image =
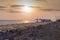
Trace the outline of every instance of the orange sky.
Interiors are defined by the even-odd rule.
[[[54,9],[60,9],[60,0],[52,0],[40,1],[41,2],[37,1],[25,0],[26,1],[22,0],[23,1],[19,0],[8,0],[10,1],[7,0],[0,2],[0,5],[6,6],[7,7],[6,10],[1,11],[0,9],[0,20],[30,20],[38,18],[36,17],[41,18],[46,18],[50,19],[55,20],[57,17],[57,19],[60,18],[60,11],[43,11],[39,9],[43,9],[49,8]],[[32,6],[39,6],[41,8],[34,8],[34,10],[32,11],[33,12],[28,14],[24,13],[9,13],[9,12],[12,8],[11,9],[10,5],[19,5]],[[55,17],[56,15],[56,18]]]

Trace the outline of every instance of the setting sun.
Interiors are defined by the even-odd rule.
[[[22,7],[22,11],[26,13],[30,13],[31,11],[31,7],[27,6],[23,6],[25,7]]]

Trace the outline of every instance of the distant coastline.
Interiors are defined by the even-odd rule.
[[[21,21],[19,20],[0,20],[0,24],[10,24],[21,23]]]

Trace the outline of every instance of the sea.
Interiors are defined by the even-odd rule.
[[[7,24],[12,24],[23,23],[19,20],[0,20],[0,25]]]

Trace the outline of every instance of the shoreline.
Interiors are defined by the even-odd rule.
[[[17,23],[15,24],[6,24],[0,25],[0,31],[3,30],[3,31],[8,30],[14,30],[18,29],[22,30],[27,28],[35,26],[33,27],[35,27],[39,25],[44,25],[49,23]]]

